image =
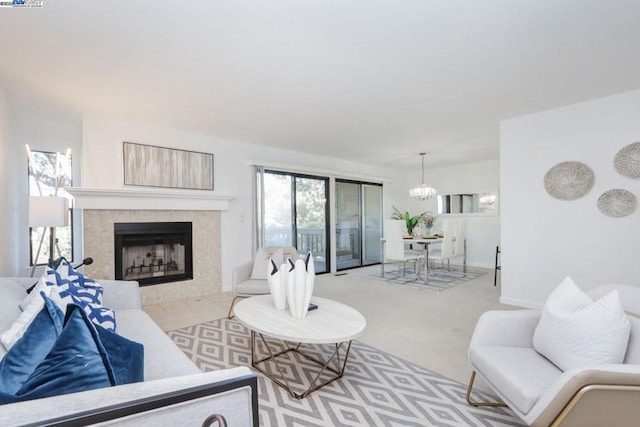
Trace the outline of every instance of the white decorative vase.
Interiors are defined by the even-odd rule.
[[[307,314],[314,286],[315,273],[313,259],[310,252],[304,260],[300,259],[296,260],[294,264],[290,259],[288,261],[292,267],[289,272],[287,286],[287,296],[290,312],[293,317],[299,319],[304,318]]]
[[[292,258],[287,258],[286,265],[287,263],[288,269],[285,271],[283,268],[283,273],[287,275],[286,288],[287,297],[287,301],[291,315],[295,318],[295,298],[294,294],[295,288],[295,263],[290,259]]]
[[[308,309],[314,288],[315,276],[315,267],[313,257],[310,251],[305,258],[306,275],[305,284],[305,297],[306,303],[305,307]]]
[[[286,281],[287,281],[286,264],[282,264],[279,269],[274,260],[270,260],[268,276],[268,284],[274,305],[277,310],[285,310],[287,302]]]

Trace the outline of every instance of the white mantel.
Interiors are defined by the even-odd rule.
[[[216,194],[210,191],[199,190],[153,189],[146,188],[126,189],[110,189],[79,187],[65,187],[66,191],[74,197],[74,207],[79,209],[114,210],[217,210],[221,211],[228,210],[230,201],[234,199],[234,196]]]

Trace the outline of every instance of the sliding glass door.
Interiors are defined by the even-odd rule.
[[[362,184],[362,191],[363,195],[362,199],[363,211],[363,241],[362,245],[363,249],[362,265],[364,266],[379,263],[381,262],[382,215],[383,217],[382,198],[382,186],[378,185]]]
[[[261,195],[258,199],[260,204],[258,222],[261,226],[259,232],[261,246],[294,246],[300,254],[311,252],[314,258],[316,273],[329,272],[328,239],[328,214],[327,210],[328,190],[328,178],[310,176],[292,173],[267,170],[258,170],[258,190]]]
[[[360,202],[361,196],[359,183],[340,181],[336,181],[336,268],[339,270],[361,266],[361,254],[362,240],[360,231],[361,229],[361,209]]]
[[[380,242],[382,227],[382,186],[373,184],[342,180],[336,180],[336,269],[340,270],[380,263]]]

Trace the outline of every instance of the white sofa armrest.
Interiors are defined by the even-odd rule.
[[[249,261],[236,267],[232,271],[232,286],[234,286],[250,279],[253,267],[253,261]]]
[[[541,312],[537,310],[516,310],[512,311],[502,310],[496,310],[483,313],[478,320],[471,339],[470,348],[476,345],[512,346],[521,347],[533,347],[533,335],[540,318]]]
[[[247,367],[235,368],[112,387],[4,405],[0,406],[0,425],[24,426],[67,425],[167,426],[182,425],[201,425],[206,417],[213,414],[220,414],[225,418],[229,426],[258,426],[257,397],[257,379]]]
[[[116,310],[131,309],[141,309],[142,305],[138,282],[134,281],[114,280],[97,280],[98,283],[103,286],[104,291],[103,296],[103,306]]]

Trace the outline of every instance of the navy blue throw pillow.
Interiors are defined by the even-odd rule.
[[[96,325],[95,328],[98,333],[99,338],[107,353],[111,366],[114,379],[116,385],[125,384],[144,381],[144,347],[142,344],[132,341],[114,333],[107,329]]]
[[[21,338],[17,340],[0,362],[0,391],[4,393],[15,394],[36,368],[45,358],[56,342],[63,328],[64,315],[54,302],[41,291],[40,296],[45,300],[44,306],[28,327]]]
[[[43,362],[39,365],[14,396],[0,395],[0,402],[7,403],[14,401],[28,400],[100,388],[143,380],[143,346],[111,332],[105,330],[91,322],[80,306],[73,305],[68,306],[63,329],[53,347]]]

